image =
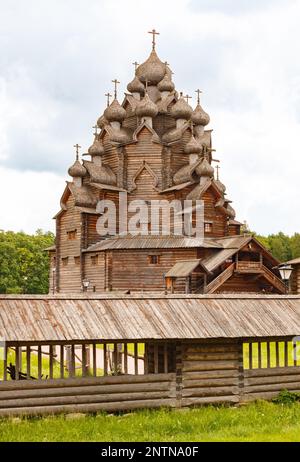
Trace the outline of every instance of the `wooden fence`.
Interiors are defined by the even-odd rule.
[[[300,361],[294,354],[300,344],[295,339],[279,339],[242,340],[180,341],[156,341],[140,344],[99,342],[77,345],[5,345],[4,358],[2,362],[2,379],[0,383],[0,416],[24,414],[28,415],[71,412],[121,411],[142,408],[171,407],[188,407],[218,403],[235,404],[252,401],[256,399],[273,399],[281,390],[300,391]],[[8,360],[14,360],[15,374],[14,378],[4,370],[4,366],[9,367]],[[103,363],[99,364],[99,357]]]

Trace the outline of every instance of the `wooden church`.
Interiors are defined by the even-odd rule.
[[[241,223],[237,220],[225,187],[220,180],[212,150],[212,130],[207,128],[210,118],[200,104],[200,93],[197,89],[197,104],[195,108],[190,106],[188,97],[178,93],[172,80],[172,72],[167,62],[162,62],[155,51],[155,29],[153,33],[152,50],[147,60],[141,65],[135,64],[135,76],[128,86],[123,101],[118,100],[116,79],[114,97],[111,103],[108,95],[107,107],[97,121],[93,143],[85,156],[89,156],[88,160],[80,161],[76,144],[77,153],[75,162],[68,171],[73,181],[68,180],[60,202],[61,209],[56,216],[56,245],[48,249],[51,261],[50,276],[50,293],[73,293],[85,291],[99,293],[110,291],[130,294],[147,292],[184,294],[239,293],[243,292],[273,294],[285,293],[285,286],[275,268],[279,262],[254,238],[243,231]],[[120,193],[125,193],[128,202],[137,201],[146,205],[154,201],[203,201],[203,238],[183,234],[177,235],[171,227],[169,234],[160,232],[164,224],[162,216],[155,233],[151,225],[151,214],[140,221],[141,233],[124,233],[124,216],[116,214],[116,232],[102,236],[97,230],[97,224],[101,214],[96,206],[101,201],[112,201],[118,213],[120,209]],[[190,214],[193,223],[195,211],[192,206]],[[133,214],[129,211],[127,219]]]

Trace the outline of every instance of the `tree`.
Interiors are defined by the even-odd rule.
[[[15,233],[10,231],[6,232],[0,232],[0,293],[29,293],[33,294],[42,293],[48,293],[48,288],[49,258],[47,253],[44,249],[54,244],[54,234],[50,232],[43,233],[40,229],[33,235],[28,235],[22,232]]]

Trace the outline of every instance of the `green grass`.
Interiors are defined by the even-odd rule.
[[[40,441],[44,442],[61,441],[108,441],[112,442],[125,441],[165,441],[169,442],[194,441],[289,441],[300,442],[300,404],[296,403],[292,405],[280,405],[267,402],[259,402],[238,408],[212,407],[206,407],[184,411],[154,410],[135,412],[121,416],[100,414],[96,416],[85,416],[74,419],[67,419],[63,416],[28,419],[14,419],[0,420],[0,441]]]

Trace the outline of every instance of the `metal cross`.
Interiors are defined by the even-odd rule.
[[[113,82],[115,87],[114,90],[114,96],[116,100],[117,98],[117,86],[120,82],[116,79],[114,79],[113,81],[112,79],[112,84]]]
[[[98,134],[98,126],[96,125],[91,128],[95,129],[95,131],[94,135],[97,136]]]
[[[187,103],[189,103],[189,99],[192,99],[192,97],[187,94],[187,95],[184,96],[185,100],[186,98]]]
[[[138,64],[136,60],[134,63],[131,63],[135,66],[135,70],[136,72],[138,65],[139,67],[139,62]]]
[[[150,34],[152,34],[152,50],[155,50],[156,41],[155,38],[156,35],[160,35],[161,34],[154,29],[152,29],[152,31],[147,32]]]
[[[110,97],[112,97],[112,96],[109,92],[106,94],[105,95],[107,98],[107,108],[110,104]]]
[[[197,103],[200,104],[200,94],[203,93],[200,89],[198,89],[195,91],[197,94]]]
[[[78,143],[72,147],[75,147],[76,149],[76,160],[80,159],[79,158],[79,150],[81,147]]]
[[[219,180],[219,172],[220,166],[218,165],[215,167],[217,171],[217,180]]]

